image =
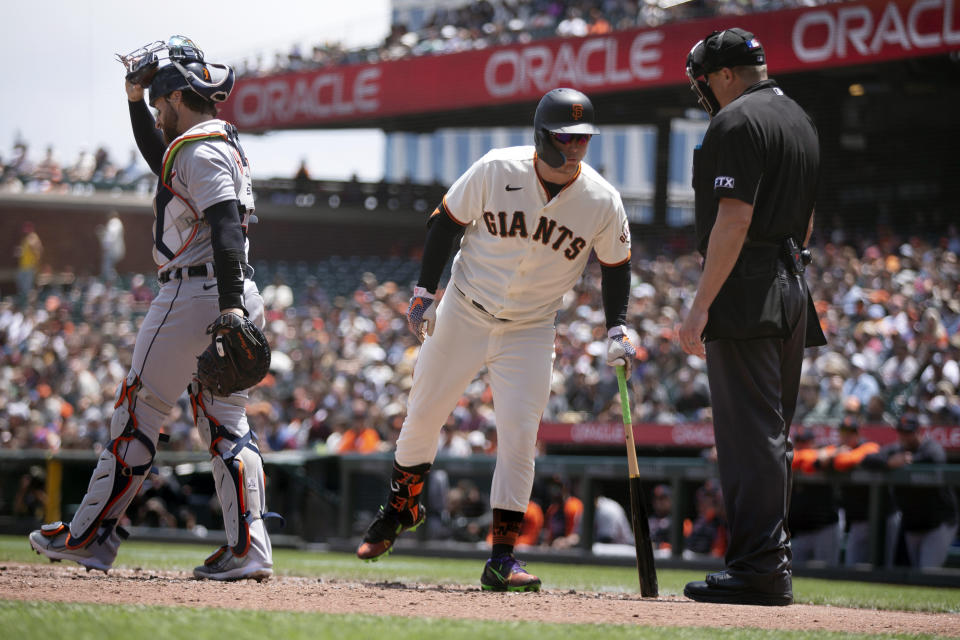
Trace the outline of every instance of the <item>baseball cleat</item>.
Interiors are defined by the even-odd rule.
[[[501,592],[509,591],[522,592],[536,592],[541,590],[541,579],[527,572],[523,567],[524,563],[516,559],[512,554],[489,558],[480,579],[482,590]]]
[[[228,545],[223,545],[206,559],[203,565],[194,568],[194,578],[199,579],[205,579],[223,581],[232,581],[246,579],[252,579],[260,582],[271,577],[273,573],[271,564],[257,562],[249,556],[239,557],[234,554]]]
[[[112,566],[114,554],[99,545],[94,541],[84,547],[72,548],[66,546],[70,531],[68,526],[60,521],[54,523],[42,525],[41,529],[35,530],[29,534],[29,540],[32,548],[40,555],[46,556],[52,562],[58,562],[64,560],[71,560],[85,567],[88,572],[93,569],[102,571],[106,574]]]
[[[413,516],[408,511],[401,514],[393,512],[388,512],[381,506],[378,516],[368,528],[362,543],[357,550],[357,557],[364,561],[375,562],[382,556],[389,555],[393,550],[393,543],[400,534],[406,531],[415,531],[426,519],[426,510],[420,506],[418,510],[418,518],[413,522]],[[403,519],[412,520],[410,524],[402,522]],[[409,515],[409,519],[403,517]]]

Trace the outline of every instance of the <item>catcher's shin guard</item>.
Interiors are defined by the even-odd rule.
[[[160,434],[150,423],[160,425],[171,407],[144,389],[137,374],[131,372],[118,389],[110,430],[112,439],[101,454],[81,504],[70,524],[70,534],[65,542],[66,549],[78,549],[96,542],[100,544],[116,537],[111,535],[118,522],[139,490],[151,468]]]
[[[208,403],[213,403],[213,397],[199,382],[193,382],[188,389],[196,426],[211,455],[214,483],[221,506],[228,545],[233,555],[242,558],[253,548],[262,560],[270,562],[272,555],[271,543],[263,522],[264,517],[282,519],[278,514],[266,511],[265,478],[262,459],[259,450],[254,442],[254,433],[248,429],[242,436],[237,436],[226,429],[208,410]]]

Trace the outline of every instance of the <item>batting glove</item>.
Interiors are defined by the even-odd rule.
[[[436,318],[436,310],[433,305],[435,296],[422,287],[414,287],[413,294],[407,312],[408,327],[422,344],[427,335],[433,335]]]
[[[629,377],[632,369],[632,362],[636,355],[636,350],[630,341],[624,326],[617,326],[608,330],[608,338],[607,363],[611,366],[621,365],[624,367],[626,376]]]

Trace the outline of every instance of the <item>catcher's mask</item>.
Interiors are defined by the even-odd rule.
[[[738,66],[757,66],[765,64],[765,55],[762,46],[752,33],[739,28],[734,28],[721,31],[714,31],[705,38],[694,45],[686,59],[686,74],[702,108],[712,117],[721,107],[707,81],[707,75],[723,68],[730,68]]]
[[[229,96],[235,81],[235,74],[231,67],[221,64],[205,63],[203,51],[191,40],[183,36],[174,35],[167,42],[157,41],[139,48],[126,55],[115,54],[117,58],[127,69],[126,79],[149,90],[149,103],[153,104],[156,99],[178,90],[189,90],[210,102],[217,103],[225,101]]]
[[[534,118],[534,131],[535,145],[538,157],[544,160],[550,167],[559,168],[566,162],[566,158],[550,141],[550,133],[583,134],[596,134],[600,132],[594,124],[594,108],[589,98],[583,93],[577,90],[568,88],[559,88],[550,91],[543,96],[537,107]]]

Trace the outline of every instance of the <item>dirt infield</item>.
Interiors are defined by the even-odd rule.
[[[483,592],[476,586],[357,582],[281,576],[262,583],[217,583],[193,580],[187,573],[117,568],[106,575],[66,564],[43,565],[8,563],[0,566],[0,599],[7,600],[120,604],[137,604],[381,615],[429,615],[436,618],[591,623],[655,626],[707,626],[717,628],[741,628],[815,630],[867,633],[921,633],[960,637],[960,614],[935,614],[870,610],[808,605],[765,607],[699,604],[674,595],[645,601],[639,595],[546,590],[538,594],[496,594]]]

